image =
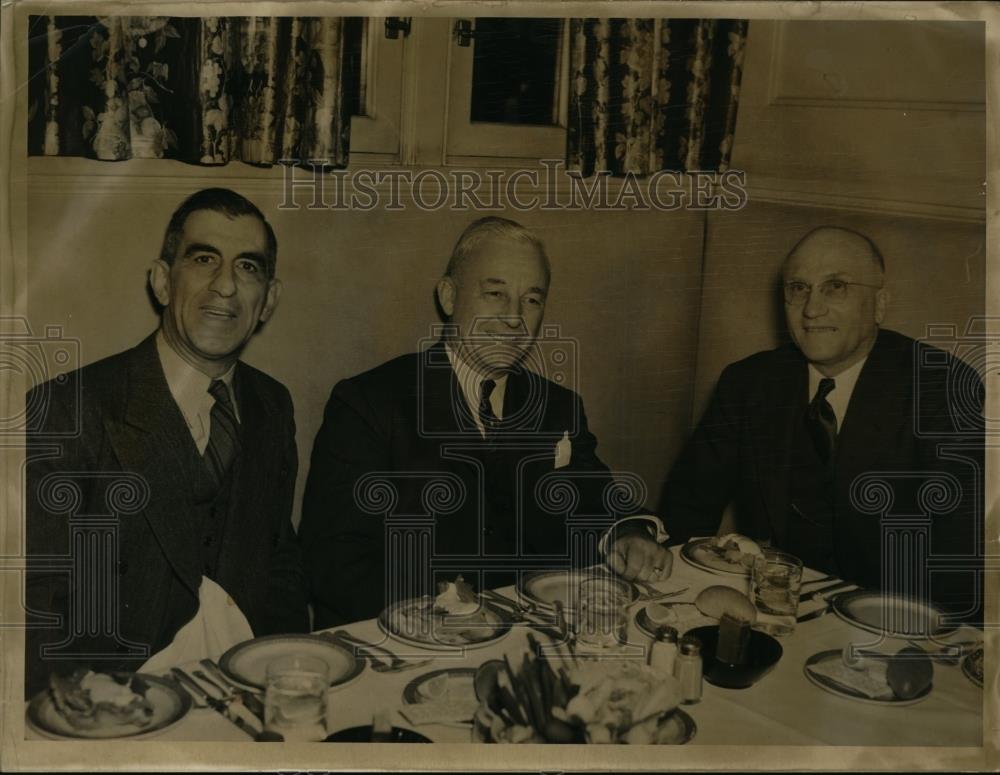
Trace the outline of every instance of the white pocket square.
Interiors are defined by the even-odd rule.
[[[555,445],[555,457],[554,468],[558,469],[566,466],[570,463],[572,455],[572,446],[567,430],[563,435],[562,439]]]

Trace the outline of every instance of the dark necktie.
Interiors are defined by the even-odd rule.
[[[817,393],[808,407],[806,421],[809,432],[819,456],[824,463],[828,463],[832,458],[837,435],[837,419],[832,407],[826,397],[835,387],[835,380],[831,378],[824,378],[820,381]]]
[[[238,423],[228,388],[222,380],[212,380],[208,390],[215,400],[211,413],[210,437],[204,453],[204,460],[217,484],[221,485],[231,464],[239,452],[240,445]]]
[[[480,399],[478,413],[486,436],[490,437],[498,428],[500,421],[493,409],[490,398],[496,386],[495,380],[487,379],[480,384]]]

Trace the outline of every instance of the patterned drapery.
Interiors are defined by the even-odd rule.
[[[268,166],[282,159],[316,160],[333,167],[347,166],[350,122],[345,95],[344,18],[240,17],[208,17],[196,18],[116,16],[102,17],[32,16],[31,23],[28,148],[31,155],[85,156],[98,159],[167,158],[214,166],[233,160]]]
[[[733,140],[748,22],[744,20],[670,19],[587,19],[571,19],[570,40],[571,72],[567,151],[567,167],[588,176],[600,171],[646,175],[662,170],[686,171],[727,169]]]

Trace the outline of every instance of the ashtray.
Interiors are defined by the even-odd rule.
[[[781,658],[783,651],[781,644],[771,635],[752,629],[746,652],[746,662],[742,664],[727,664],[716,659],[716,651],[719,635],[720,626],[706,626],[691,630],[686,634],[695,637],[702,643],[703,674],[706,681],[717,686],[734,689],[743,689],[752,686],[769,673]]]

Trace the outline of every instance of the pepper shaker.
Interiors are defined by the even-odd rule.
[[[681,698],[682,704],[693,704],[699,702],[702,696],[702,684],[703,670],[700,640],[691,636],[685,636],[680,643],[680,648],[675,665],[675,676],[680,684]]]

